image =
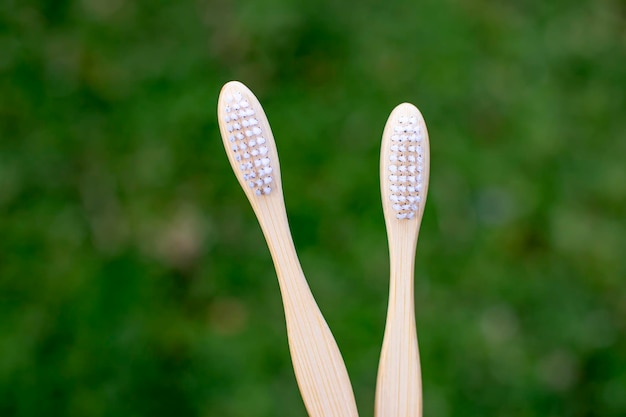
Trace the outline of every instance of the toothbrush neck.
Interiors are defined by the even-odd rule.
[[[301,267],[294,244],[290,231],[286,214],[284,209],[280,210],[267,210],[258,218],[264,235],[266,239],[277,274],[281,288],[286,289],[286,286],[293,285],[303,275]],[[298,270],[298,274],[293,273]]]
[[[414,295],[414,275],[415,253],[417,240],[412,237],[412,233],[398,233],[391,242],[390,247],[390,296],[397,300],[402,300],[413,305]]]

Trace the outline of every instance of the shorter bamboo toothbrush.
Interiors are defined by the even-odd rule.
[[[407,102],[396,107],[389,116],[382,136],[380,171],[382,202],[389,244],[390,264],[390,287],[387,317],[377,381],[375,417],[414,417],[422,415],[421,375],[414,309],[414,263],[416,246],[427,194],[429,175],[429,144],[428,135],[422,115],[416,107]]]
[[[356,404],[345,365],[335,341],[312,295],[299,263],[289,228],[282,190],[279,161],[273,136],[264,111],[254,94],[240,82],[232,81],[223,87],[218,100],[218,115],[221,134],[228,157],[236,176],[252,206],[268,244],[277,274],[284,305],[289,345],[296,378],[307,410],[311,417],[358,417]]]

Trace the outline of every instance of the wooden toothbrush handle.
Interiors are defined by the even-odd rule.
[[[352,389],[346,368],[337,345],[329,328],[313,298],[308,286],[304,285],[288,285],[288,289],[283,292],[289,344],[295,375],[307,410],[310,417],[357,417],[358,413]]]
[[[375,417],[422,417],[422,399],[421,374],[418,345],[415,321],[413,295],[413,276],[411,263],[410,269],[400,273],[392,273],[389,306],[386,325],[378,371],[376,395]]]
[[[310,417],[358,417],[354,396],[346,368],[334,338],[315,301],[302,271],[289,230],[286,216],[283,209],[267,210],[267,216],[260,216],[260,222],[270,249],[277,273],[281,291],[286,319],[288,338],[292,361],[299,388]]]

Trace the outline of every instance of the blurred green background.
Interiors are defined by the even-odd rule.
[[[423,374],[425,416],[626,416],[626,5],[621,0],[557,1],[452,0],[339,2],[271,0],[248,1],[5,0],[0,3],[0,416],[146,416],[257,417],[306,415],[291,368],[279,290],[270,256],[253,213],[227,162],[216,123],[216,101],[221,84],[236,78],[246,83],[258,95],[270,119],[280,153],[285,196],[294,238],[308,280],[344,355],[362,417],[372,417],[376,372],[386,310],[389,266],[379,190],[378,167],[381,132],[391,108],[405,100],[417,104],[426,118],[431,138],[431,183],[416,261],[416,308]]]

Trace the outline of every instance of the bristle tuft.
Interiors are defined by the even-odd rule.
[[[241,92],[237,91],[224,97],[224,114],[223,121],[229,134],[229,140],[231,144],[231,151],[235,154],[235,158],[246,182],[256,196],[269,195],[272,190],[273,177],[269,174],[273,172],[268,155],[269,150],[261,127],[249,99]]]
[[[389,159],[391,163],[388,167],[388,178],[390,182],[389,189],[391,193],[389,197],[397,219],[401,220],[405,219],[409,220],[415,218],[421,202],[421,191],[423,187],[422,173],[424,169],[424,155],[422,146],[423,138],[423,130],[416,117],[403,115],[396,118],[391,139]]]

